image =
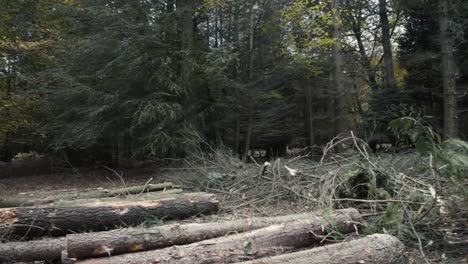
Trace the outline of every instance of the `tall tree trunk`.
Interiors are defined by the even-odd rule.
[[[247,129],[246,134],[244,147],[243,160],[246,161],[248,160],[250,148],[251,146],[251,142],[253,126],[253,112],[251,108],[249,106],[248,114],[248,118]]]
[[[315,142],[314,137],[314,129],[313,114],[313,110],[312,93],[313,93],[311,84],[310,83],[310,79],[307,79],[307,82],[304,91],[305,95],[306,111],[306,124],[308,135],[307,133],[309,146],[311,147],[313,146]]]
[[[379,13],[382,30],[382,42],[384,53],[385,74],[386,80],[386,89],[396,89],[396,84],[393,65],[393,59],[391,42],[390,37],[390,27],[388,17],[387,0],[379,0]]]
[[[249,44],[249,80],[251,80],[253,79],[254,69],[254,34],[255,29],[254,12],[254,6],[252,5],[250,12],[251,12],[250,17],[250,25]]]
[[[234,153],[239,155],[241,154],[240,147],[240,128],[240,118],[241,117],[237,116],[236,117],[235,123],[236,121],[235,127],[236,125],[235,130],[234,147],[233,146]]]
[[[457,119],[456,110],[456,94],[455,71],[453,52],[453,40],[449,28],[449,9],[451,6],[452,0],[439,0],[440,14],[439,22],[442,59],[443,96],[443,133],[445,139],[452,138],[457,136],[457,128],[456,123]]]
[[[193,17],[195,10],[196,1],[190,0],[180,0],[176,2],[181,4],[177,7],[181,8],[182,15],[181,19],[182,36],[181,34],[182,49],[184,52],[184,58],[182,62],[181,73],[182,79],[186,85],[190,83],[190,81],[192,74],[193,55],[194,41],[194,28]]]
[[[248,76],[250,81],[253,80],[254,72],[254,33],[255,29],[254,12],[254,5],[252,5],[250,12],[250,23],[249,46],[249,67]],[[247,100],[248,118],[247,131],[245,140],[244,151],[244,160],[247,161],[250,149],[253,127],[253,121],[254,109],[253,102],[251,102],[250,95]]]
[[[370,86],[373,92],[378,90],[378,85],[377,83],[374,69],[372,67],[370,60],[367,55],[366,52],[362,39],[361,27],[357,27],[353,27],[353,32],[357,42],[358,43],[359,51],[361,58],[361,65],[365,68]]]
[[[343,71],[344,59],[343,60],[341,41],[342,38],[341,33],[341,26],[340,26],[338,10],[340,9],[340,0],[334,0],[332,7],[333,33],[333,37],[335,41],[332,48],[333,49],[334,69],[334,81],[336,94],[335,95],[335,101],[336,113],[335,124],[336,134],[347,133],[347,120],[346,91],[344,85],[344,79],[345,79]]]

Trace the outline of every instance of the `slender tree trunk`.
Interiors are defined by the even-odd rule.
[[[353,30],[354,35],[358,44],[360,56],[361,56],[361,63],[364,68],[365,68],[367,75],[370,87],[374,92],[378,90],[378,85],[377,83],[374,69],[372,67],[370,60],[367,55],[366,52],[362,39],[361,27],[354,27]]]
[[[250,148],[251,146],[251,142],[253,126],[253,112],[251,108],[249,107],[248,113],[248,117],[247,130],[246,134],[244,147],[243,160],[246,161],[248,160]]]
[[[250,23],[249,46],[249,70],[248,74],[249,80],[253,80],[254,72],[254,33],[255,29],[254,12],[254,6],[252,5],[250,12],[251,12],[250,17]],[[248,116],[247,132],[246,134],[244,152],[244,160],[247,161],[250,149],[253,127],[253,120],[254,110],[253,101],[252,103],[249,97],[247,100]]]
[[[343,59],[341,43],[342,36],[341,35],[341,28],[339,20],[338,10],[340,9],[340,0],[334,0],[332,7],[333,33],[333,37],[335,41],[332,48],[333,49],[334,69],[334,81],[336,94],[335,95],[335,101],[336,113],[335,124],[336,134],[347,133],[347,110],[346,101],[347,103],[346,95],[347,93],[344,86],[344,79],[345,79],[343,71],[344,59]]]
[[[439,24],[440,30],[441,51],[442,55],[442,67],[443,89],[443,133],[445,139],[452,138],[457,136],[457,130],[456,97],[455,67],[453,53],[453,39],[452,39],[449,27],[450,20],[449,15],[449,8],[451,8],[451,0],[439,0],[440,12]]]
[[[313,146],[315,142],[314,137],[315,136],[314,131],[313,112],[312,93],[313,93],[311,84],[310,83],[310,79],[307,79],[307,83],[305,87],[304,94],[305,92],[306,110],[306,125],[308,133],[309,145],[311,147]]]
[[[390,32],[390,27],[388,17],[387,0],[379,0],[379,13],[382,30],[382,42],[384,53],[385,74],[386,80],[386,89],[396,89],[396,84],[393,65],[393,59]]]
[[[251,80],[253,79],[254,69],[254,34],[255,28],[254,13],[254,9],[253,4],[251,8],[250,21],[250,25],[249,44],[249,80]]]
[[[241,117],[237,116],[236,117],[235,123],[236,121],[235,127],[236,125],[235,131],[234,148],[234,153],[239,154],[241,154],[240,149],[240,127],[240,118]]]
[[[218,24],[219,22],[218,12],[215,12],[215,26],[214,24],[215,40],[214,47],[217,48],[218,46],[219,32],[219,28]],[[216,7],[215,9],[217,9]]]
[[[182,19],[181,23],[182,29],[182,34],[181,38],[182,44],[182,49],[184,52],[184,60],[182,61],[181,74],[183,80],[185,84],[189,84],[191,79],[192,73],[193,56],[194,40],[194,31],[193,16],[194,14],[196,1],[190,0],[180,0],[176,3],[180,3],[180,7],[182,10]]]

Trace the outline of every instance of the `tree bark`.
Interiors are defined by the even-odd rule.
[[[450,20],[449,15],[449,9],[451,6],[451,0],[439,0],[440,12],[440,16],[439,21],[442,62],[443,94],[443,130],[444,138],[447,139],[457,137],[457,133],[456,94],[455,67],[453,53],[453,39],[452,39],[449,27]]]
[[[8,238],[12,239],[25,237],[29,238],[49,235],[50,236],[61,236],[69,233],[89,231],[99,231],[111,229],[116,227],[138,225],[149,219],[156,219],[165,220],[186,218],[197,214],[210,213],[217,211],[218,207],[218,202],[214,195],[201,193],[197,194],[182,194],[175,197],[157,200],[127,201],[99,202],[86,204],[82,204],[72,207],[26,207],[8,208],[0,209],[0,231]]]
[[[377,83],[374,69],[372,67],[371,62],[366,52],[362,39],[361,27],[360,26],[353,27],[353,32],[355,37],[358,44],[359,51],[361,58],[361,65],[365,68],[367,75],[370,87],[374,92],[378,90],[378,85]],[[357,23],[360,24],[360,22]]]
[[[253,111],[251,108],[251,106],[249,106],[248,115],[248,119],[246,135],[244,143],[244,148],[243,159],[244,161],[248,161],[250,148],[251,148],[251,142],[253,127]]]
[[[194,36],[194,28],[193,17],[195,12],[196,4],[196,0],[178,0],[177,3],[178,10],[181,10],[181,35],[182,51],[184,52],[183,57],[181,68],[181,77],[185,85],[189,85],[191,81],[193,70],[193,64]]]
[[[386,89],[392,90],[396,89],[396,84],[394,72],[393,59],[390,32],[390,26],[388,18],[387,0],[379,0],[379,13],[382,30],[382,42],[384,53],[385,74],[386,80]]]
[[[396,264],[405,263],[403,255],[404,247],[403,243],[393,236],[384,234],[375,234],[358,239],[346,242],[315,248],[308,250],[266,258],[239,263],[237,264],[282,264],[286,263],[303,264],[345,264],[368,263],[391,264]]]
[[[212,263],[233,263],[250,259],[270,256],[287,251],[289,249],[309,246],[321,240],[323,236],[333,229],[342,233],[346,233],[354,231],[356,222],[361,220],[360,214],[354,208],[330,213],[326,216],[317,216],[310,219],[302,219],[292,222],[274,225],[264,228],[239,234],[207,240],[183,246],[172,247],[159,250],[149,251],[106,258],[86,260],[78,263],[86,264],[121,263],[160,263],[158,264],[167,263],[175,264],[182,263],[189,263],[194,264],[201,263],[205,264]]]
[[[66,250],[65,255],[62,254],[62,258],[66,257],[68,260],[107,256],[139,251],[143,251],[176,245],[187,244],[232,233],[244,232],[265,227],[270,225],[323,215],[322,211],[273,217],[254,218],[239,220],[226,221],[211,223],[193,223],[182,225],[175,224],[150,228],[135,229],[131,228],[125,229],[92,233],[70,234],[65,238],[47,239],[22,242],[13,242],[0,244],[0,262],[7,262],[34,261],[60,259],[61,255],[61,251]]]
[[[235,123],[235,135],[234,142],[233,153],[237,155],[241,155],[242,154],[240,148],[240,139],[241,139],[240,135],[241,131],[240,118],[239,116],[236,116]]]
[[[319,211],[317,212],[273,217],[257,218],[209,223],[194,223],[181,225],[177,224],[151,228],[137,229],[126,229],[103,232],[82,234],[73,234],[67,235],[66,248],[69,257],[79,259],[108,256],[140,251],[144,251],[176,245],[182,245],[213,238],[223,236],[227,234],[244,232],[261,228],[271,225],[302,219],[310,219],[314,217],[324,215]]]
[[[250,29],[249,36],[249,56],[248,77],[249,81],[252,81],[254,77],[254,41],[255,29],[254,4],[251,5],[250,12],[250,18],[249,25]],[[247,130],[244,147],[244,155],[243,157],[244,161],[248,161],[249,153],[251,146],[252,135],[253,129],[253,116],[255,112],[254,108],[254,104],[251,100],[249,95],[246,95],[250,98],[247,98],[247,111],[248,117]]]
[[[335,95],[336,108],[335,127],[335,134],[340,134],[348,132],[347,123],[347,107],[346,102],[347,98],[344,83],[345,79],[343,71],[344,60],[343,58],[341,42],[342,38],[341,33],[341,28],[339,20],[338,10],[340,9],[340,0],[334,0],[332,6],[333,35],[335,41],[332,48],[333,52],[334,68],[334,81],[336,94]]]
[[[311,147],[315,144],[314,136],[314,131],[313,104],[312,96],[313,92],[313,89],[310,83],[310,78],[308,78],[306,82],[306,85],[304,91],[305,95],[306,107],[306,124],[308,135],[307,133],[308,139],[308,146]]]
[[[171,188],[179,187],[169,182],[157,184],[151,184],[139,186],[134,186],[130,187],[107,190],[102,190],[89,192],[79,193],[75,193],[63,195],[50,196],[50,197],[34,199],[27,199],[19,197],[0,197],[0,207],[4,208],[7,207],[32,206],[38,205],[42,205],[55,202],[61,200],[96,198],[113,197],[117,196],[121,196],[151,192],[164,191],[168,189],[174,190]]]
[[[55,239],[48,239],[38,240],[23,242],[13,242],[0,244],[0,262],[25,262],[41,260],[52,260],[61,258],[61,251],[65,249],[65,238],[59,238]]]
[[[123,201],[128,202],[136,202],[152,200],[157,200],[170,198],[183,197],[184,195],[182,189],[170,189],[166,191],[152,192],[140,194],[117,197],[90,198],[86,199],[75,199],[77,200],[60,199],[54,200],[50,206],[59,207],[79,207],[83,205],[92,204],[101,204],[106,203],[108,204],[119,203]]]

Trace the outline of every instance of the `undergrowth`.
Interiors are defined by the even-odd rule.
[[[428,263],[432,261],[449,263],[448,257],[466,254],[467,235],[466,231],[468,215],[466,205],[468,201],[466,170],[468,162],[468,143],[459,140],[441,141],[425,126],[419,137],[432,137],[429,144],[414,134],[420,124],[414,121],[412,126],[407,123],[397,133],[411,133],[416,143],[416,150],[394,153],[371,154],[363,141],[352,136],[336,138],[325,147],[324,155],[320,161],[315,161],[306,155],[289,158],[279,158],[270,160],[266,165],[253,159],[246,163],[242,161],[225,148],[212,149],[207,152],[201,149],[185,160],[185,168],[178,168],[170,180],[186,186],[194,186],[201,191],[218,193],[221,198],[224,212],[234,213],[244,210],[262,215],[281,214],[318,209],[356,207],[365,217],[364,228],[359,232],[363,234],[380,233],[388,233],[396,236],[419,253],[419,261]],[[348,146],[344,151],[335,152],[337,145]],[[338,239],[343,239],[342,234],[332,234]]]

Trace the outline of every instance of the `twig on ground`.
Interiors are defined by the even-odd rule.
[[[127,195],[130,195],[130,192],[128,192],[126,184],[124,179],[122,175],[124,174],[122,173],[120,174],[116,171],[115,170],[104,165],[102,167],[114,173],[121,181],[127,193]]]
[[[141,192],[138,194],[143,194],[149,184],[153,179],[152,176],[144,185]],[[167,190],[165,188],[164,187],[163,191]]]

